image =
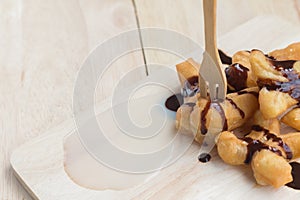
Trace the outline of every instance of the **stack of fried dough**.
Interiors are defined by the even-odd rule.
[[[249,164],[253,171],[254,176],[258,184],[263,185],[271,185],[277,188],[286,184],[292,181],[291,168],[289,162],[300,157],[300,131],[300,112],[300,43],[294,43],[283,49],[277,50],[265,55],[261,50],[244,51],[240,51],[234,54],[232,58],[232,62],[224,66],[229,91],[224,102],[214,105],[209,98],[204,98],[200,97],[198,84],[199,70],[200,66],[191,59],[179,64],[176,66],[178,74],[182,87],[182,94],[184,97],[184,102],[177,111],[176,116],[176,127],[181,133],[193,135],[196,141],[201,144],[210,126],[217,126],[217,124],[223,123],[223,131],[216,137],[216,141],[218,153],[224,162],[233,165]],[[242,137],[237,137],[233,131],[244,126],[251,121],[252,128],[244,133]],[[286,126],[292,127],[295,131],[284,134],[280,132],[282,124]],[[210,116],[215,116],[212,120]]]

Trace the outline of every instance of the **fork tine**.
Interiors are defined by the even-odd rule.
[[[211,100],[221,99],[225,99],[227,86],[226,79],[223,71],[223,73],[222,74],[222,70],[219,65],[215,64],[215,63],[211,58],[207,52],[204,53],[204,54],[202,63],[200,69],[200,73],[203,78],[209,83],[208,87]],[[201,94],[202,98],[207,96],[202,96],[202,92]]]

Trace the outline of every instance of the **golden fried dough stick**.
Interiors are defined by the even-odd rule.
[[[197,63],[191,58],[189,58],[189,59],[181,63],[176,65],[176,68],[179,79],[181,84],[183,97],[184,97],[184,101],[185,103],[192,102],[196,102],[198,97],[200,96],[199,93],[200,89],[204,91],[206,91],[206,84],[200,84],[200,88],[199,87],[199,81],[204,82],[206,81],[200,76],[200,79],[199,76],[199,71],[200,65]]]
[[[285,115],[281,118],[281,121],[285,124],[289,126],[290,126],[295,129],[300,130],[300,108],[298,107],[290,111]]]
[[[278,135],[280,134],[280,121],[276,118],[265,119],[260,111],[258,109],[254,115],[253,120],[253,124],[257,125],[265,129],[266,129],[275,134]]]
[[[219,156],[220,156],[225,163],[232,165],[242,165],[246,159],[247,151],[247,143],[244,141],[237,138],[232,132],[228,131],[223,131],[219,136],[217,140],[217,148]]]
[[[249,153],[248,146],[250,144],[243,140],[237,138],[233,133],[228,131],[223,131],[219,136],[217,142],[217,149],[219,155],[225,163],[232,165],[237,165],[250,164],[245,162]],[[288,173],[287,175],[291,177],[291,170],[289,165],[286,159],[267,149],[262,148],[255,152],[252,156],[251,162],[254,173],[259,172],[256,174],[261,174],[261,171],[267,170],[273,178],[277,181],[274,174],[276,174],[280,171],[287,171]],[[262,166],[265,165],[266,160],[267,161],[276,165],[284,161],[283,165],[279,166],[281,168],[274,169],[274,166],[264,166],[265,169],[261,169],[258,164]],[[282,184],[283,185],[293,180],[288,178],[289,181]],[[261,158],[262,156],[268,154],[268,156]],[[268,170],[274,170],[273,173]],[[271,153],[266,153],[262,151],[270,152]],[[275,187],[278,187],[277,183]],[[256,180],[260,183],[261,181]]]
[[[268,55],[276,59],[277,60],[300,60],[300,42],[296,43],[291,44],[285,48],[283,49],[276,50],[269,53]]]
[[[279,136],[279,121],[276,119],[271,119],[265,120],[259,111],[254,114],[254,122],[253,131],[243,139],[238,139],[233,133],[228,131],[222,132],[218,138],[217,145],[219,156],[227,163],[233,165],[239,165],[251,162],[251,166],[254,173],[254,176],[258,184],[265,185],[272,185],[275,187],[279,187],[287,183],[292,181],[291,171],[291,167],[288,163],[287,160],[298,158],[300,155],[300,133],[292,133],[280,136]]]
[[[189,58],[189,59],[183,62],[176,65],[176,68],[179,79],[182,87],[184,87],[185,82],[191,78],[194,77],[198,77],[199,73],[199,71],[200,65],[197,63],[191,58]]]
[[[251,167],[253,171],[253,174],[258,184],[263,185],[271,185],[276,188],[278,188],[285,185],[293,180],[291,173],[292,168],[291,167],[289,163],[283,158],[268,150],[262,150],[259,152],[255,154],[251,163]]]
[[[245,141],[237,139],[237,138],[232,132],[228,131],[223,131],[220,135],[218,139],[218,144],[217,142],[220,157],[227,163],[233,165],[238,165],[243,164],[246,159],[247,149],[247,144]],[[280,123],[278,119],[267,119],[269,120],[264,119],[260,111],[256,111],[253,118],[253,123],[257,126],[262,127],[262,129],[269,130],[273,133],[277,135],[279,135],[280,131]],[[252,132],[250,136],[253,138],[257,139],[263,136],[261,132]]]
[[[239,51],[235,53],[232,57],[232,63],[238,63],[249,69],[251,69],[251,65],[249,61],[250,53],[249,51]]]
[[[239,51],[233,55],[232,60],[233,64],[229,66],[225,69],[225,72],[229,89],[233,91],[238,91],[249,87],[253,87],[257,86],[256,82],[256,78],[253,74],[251,69],[251,65],[249,60],[250,54],[250,52],[246,51]]]
[[[287,82],[288,80],[287,78],[283,76],[283,74],[279,71],[273,68],[271,63],[270,62],[270,61],[261,51],[257,50],[252,50],[250,56],[250,61],[252,68],[253,72],[258,79],[266,80],[270,80],[283,82]]]
[[[289,160],[299,158],[300,156],[300,132],[290,133],[280,136],[270,132],[266,129],[256,125],[253,128],[252,132],[242,139],[237,138],[232,132],[225,131],[220,134],[217,141],[217,149],[219,154],[223,161],[229,164],[234,165],[249,164],[250,162],[257,183],[264,185],[271,185],[277,188],[286,184],[292,181],[291,168],[288,162]]]
[[[233,63],[238,63],[245,67],[249,69],[249,71],[247,73],[247,79],[246,84],[247,88],[252,87],[256,87],[257,85],[256,80],[256,76],[253,74],[251,64],[249,59],[250,57],[250,52],[248,51],[239,51],[234,54],[232,59],[233,61]]]
[[[259,100],[260,110],[265,118],[268,119],[272,118],[276,118],[283,114],[287,109],[297,104],[299,102],[298,101],[294,99],[287,93],[285,93],[277,91],[270,91],[265,88],[262,88],[259,93]]]
[[[254,73],[258,81],[258,85],[262,88],[259,94],[259,99],[260,109],[262,113],[265,118],[273,118],[278,117],[284,113],[289,108],[290,108],[298,103],[300,99],[300,82],[298,69],[300,62],[294,61],[276,61],[266,57],[261,51],[255,50],[251,52],[250,59],[251,66]]]
[[[193,109],[193,107],[197,104],[195,104],[191,106],[191,104],[182,104],[178,109],[176,113],[176,123],[175,121],[176,129],[181,133],[192,135],[194,134],[191,132],[190,123],[190,115]]]
[[[292,159],[296,159],[300,157],[300,132],[295,132],[286,134],[280,136],[283,140],[289,147],[292,151],[293,155]]]
[[[232,130],[243,125],[248,119],[252,117],[255,112],[258,108],[258,104],[257,99],[258,87],[249,88],[239,92],[235,93],[228,94],[225,101],[219,104],[212,104],[208,99],[199,98],[195,105],[190,104],[188,105],[184,104],[177,110],[176,119],[176,128],[183,132],[191,133],[195,136],[195,140],[200,143],[201,143],[206,133],[209,126],[215,127],[220,123],[224,122],[223,130]],[[218,112],[218,114],[212,116],[217,116],[213,121],[209,120],[211,119],[212,112]]]

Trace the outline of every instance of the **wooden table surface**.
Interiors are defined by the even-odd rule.
[[[137,18],[141,27],[157,27],[170,29],[183,33],[203,45],[203,29],[202,6],[201,0],[103,0],[63,0],[40,1],[32,0],[1,0],[0,5],[0,139],[0,199],[18,200],[31,198],[14,177],[9,162],[11,152],[20,145],[72,117],[72,93],[77,71],[87,54],[100,43],[113,36],[124,31],[138,28]],[[263,14],[272,14],[277,15],[299,26],[300,22],[300,0],[218,0],[218,34],[221,35],[255,16]],[[144,60],[141,51],[122,61],[122,65],[117,66],[109,72],[110,78],[99,90],[98,100],[104,99],[112,93],[111,89],[126,70],[143,64]],[[171,60],[166,60],[165,56],[151,51],[145,51],[147,63],[157,62],[167,64]]]

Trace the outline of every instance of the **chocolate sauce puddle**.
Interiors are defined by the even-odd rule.
[[[174,111],[176,112],[181,105],[182,105],[184,101],[183,100],[184,97],[189,97],[193,96],[197,93],[199,92],[198,81],[198,76],[193,76],[185,81],[184,86],[182,89],[182,94],[179,93],[171,96],[166,100],[165,105],[169,110]],[[187,103],[185,104],[192,107],[196,104],[192,103]]]
[[[300,188],[300,163],[296,162],[291,162],[290,164],[292,168],[292,173],[293,181],[285,185],[292,188],[295,189],[299,190]]]
[[[166,108],[172,111],[176,112],[178,108],[182,105],[183,101],[183,96],[179,93],[174,95],[173,95],[168,98],[165,103]]]
[[[211,155],[207,153],[202,153],[198,156],[198,160],[203,163],[209,162],[211,158]]]

